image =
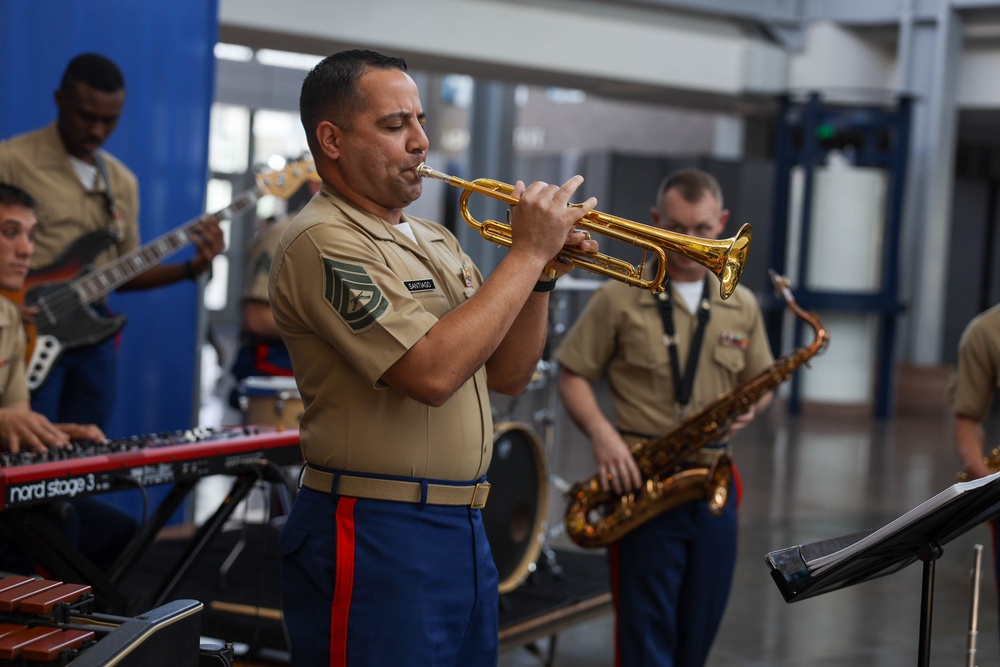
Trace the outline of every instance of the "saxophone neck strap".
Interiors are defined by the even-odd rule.
[[[681,373],[678,349],[678,338],[673,316],[672,289],[670,285],[658,295],[657,303],[664,330],[663,340],[669,354],[675,393],[675,402],[679,411],[683,412],[690,400],[705,331],[711,312],[710,280],[706,274],[701,297],[697,309],[697,326],[692,338],[683,374]]]

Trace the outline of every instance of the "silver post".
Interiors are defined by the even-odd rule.
[[[974,563],[972,573],[972,596],[970,610],[969,630],[967,654],[967,667],[976,667],[975,660],[976,649],[979,597],[982,553],[983,546],[977,543],[974,547]]]

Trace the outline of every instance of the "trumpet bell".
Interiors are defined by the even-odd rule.
[[[728,240],[728,247],[721,256],[723,258],[721,270],[717,274],[721,283],[721,294],[723,299],[727,299],[735,289],[741,278],[748,256],[752,238],[752,227],[748,224],[743,224],[735,236]]]

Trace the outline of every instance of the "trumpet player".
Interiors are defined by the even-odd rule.
[[[446,228],[408,215],[404,210],[423,190],[416,168],[426,159],[428,145],[420,96],[403,60],[360,49],[333,54],[317,65],[304,79],[300,100],[302,122],[323,186],[283,233],[271,265],[269,292],[274,319],[288,348],[304,407],[299,430],[305,466],[300,490],[280,536],[283,609],[294,664],[343,666],[429,664],[459,667],[498,663],[498,578],[480,514],[490,491],[484,477],[491,459],[493,430],[487,389],[518,394],[530,381],[543,347],[551,282],[572,267],[552,260],[567,243],[591,253],[598,244],[572,227],[597,204],[593,197],[578,207],[566,206],[583,179],[578,175],[560,186],[538,182],[513,188],[519,200],[511,215],[513,244],[486,280]]]
[[[644,482],[629,445],[667,433],[682,425],[684,418],[768,368],[773,362],[759,306],[751,291],[740,285],[729,300],[721,300],[717,278],[699,263],[674,253],[667,253],[668,288],[658,296],[611,281],[597,290],[554,355],[561,366],[557,390],[572,420],[590,440],[602,487],[623,495]],[[615,640],[616,666],[700,667],[706,660],[722,618],[734,571],[737,541],[736,502],[729,502],[719,517],[712,513],[704,501],[693,501],[668,510],[631,531],[609,547],[609,564],[616,617]],[[686,169],[667,176],[659,187],[651,214],[653,226],[690,236],[718,239],[729,217],[717,179],[702,170]],[[748,411],[732,421],[729,437],[749,424],[772,400],[769,391]],[[614,417],[603,415],[592,386],[606,376],[614,407]],[[727,441],[702,448],[689,463],[703,467],[729,449]]]

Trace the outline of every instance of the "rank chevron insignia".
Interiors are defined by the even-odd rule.
[[[326,277],[325,297],[344,321],[355,331],[362,331],[378,320],[387,309],[389,304],[388,300],[374,283],[363,266],[338,261],[324,257]]]

